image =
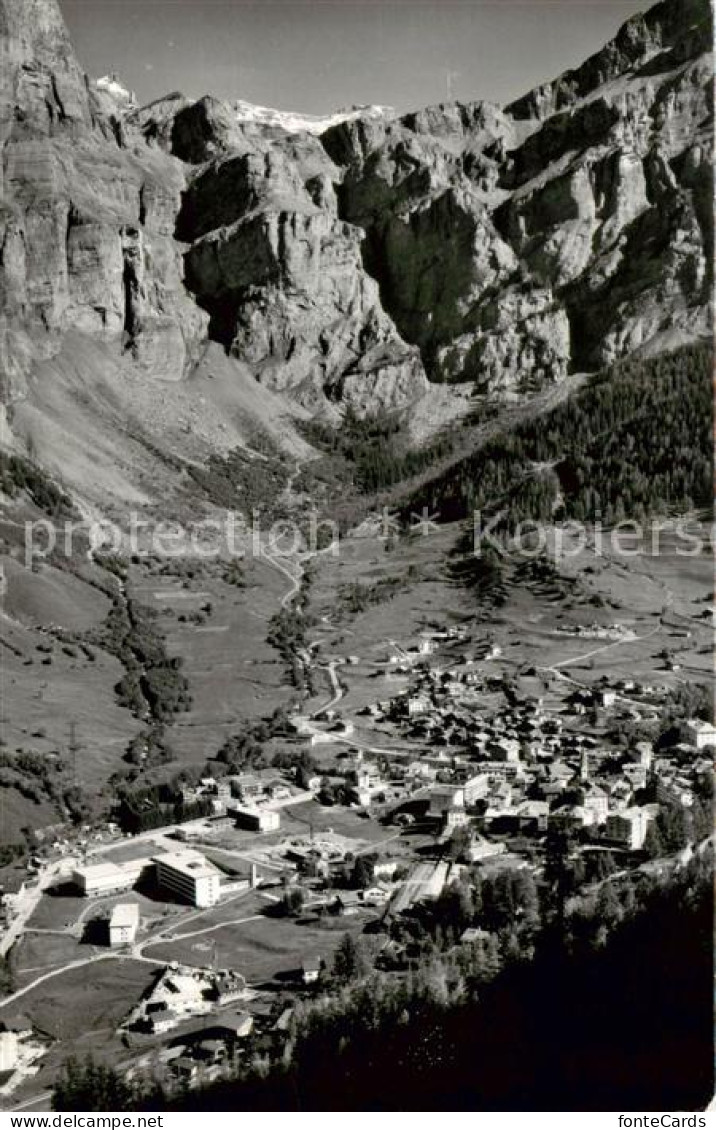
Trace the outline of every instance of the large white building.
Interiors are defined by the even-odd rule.
[[[648,826],[652,815],[647,809],[634,806],[609,815],[606,822],[605,834],[608,839],[621,846],[633,850],[638,850],[643,846]]]
[[[135,903],[121,903],[114,906],[111,912],[109,923],[109,943],[112,947],[125,944],[131,944],[135,939],[139,924],[139,906]]]
[[[152,858],[156,868],[156,876],[159,887],[198,907],[206,907],[214,905],[220,897],[220,871],[200,853],[190,849],[180,851],[162,853]]]
[[[0,1071],[5,1072],[13,1071],[17,1065],[18,1059],[18,1037],[16,1033],[12,1031],[4,1031],[0,1033]]]
[[[473,804],[478,800],[483,798],[489,793],[490,787],[490,781],[489,774],[485,773],[480,773],[470,778],[463,783],[463,791],[465,804],[469,806]]]
[[[72,882],[85,897],[105,896],[131,889],[136,883],[150,861],[145,858],[121,863],[107,861],[94,864],[88,864],[75,868],[72,873]]]

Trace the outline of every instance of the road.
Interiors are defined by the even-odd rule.
[[[660,631],[662,626],[659,622],[652,630],[645,634],[640,636],[636,635],[610,642],[610,643],[596,647],[585,653],[559,662],[548,668],[538,668],[541,670],[548,670],[553,671],[565,666],[572,666],[578,664],[606,651],[622,646],[639,642],[646,640],[650,638]]]
[[[574,666],[587,660],[596,655],[615,648],[647,640],[660,631],[662,626],[659,622],[651,631],[640,636],[632,636],[628,638],[617,640],[593,649],[581,655],[572,657],[549,666],[538,666],[535,670],[547,672],[558,678],[566,681],[581,689],[590,689],[588,684],[583,683],[564,673],[561,668]],[[631,705],[635,704],[641,707],[645,705],[638,700],[619,695],[618,699]]]
[[[23,1111],[41,1105],[40,1110],[50,1109],[49,1105],[52,1099],[53,1091],[47,1090],[29,1098],[11,1109],[11,1113]]]
[[[5,957],[22,934],[28,922],[34,913],[45,891],[55,884],[57,880],[64,872],[68,872],[71,868],[73,860],[66,858],[54,861],[41,871],[38,877],[38,882],[16,899],[17,912],[0,940],[0,956]]]
[[[333,692],[332,697],[310,715],[310,719],[314,719],[323,712],[333,709],[341,700],[345,693],[336,673],[337,668],[343,665],[343,660],[335,659],[326,664],[318,665],[319,669],[327,671],[332,686]]]

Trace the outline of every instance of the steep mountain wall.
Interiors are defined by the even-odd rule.
[[[705,0],[668,1],[627,22],[613,41],[583,65],[502,110],[488,104],[439,106],[386,123],[345,122],[322,136],[327,150],[346,172],[339,190],[342,216],[366,229],[366,266],[379,282],[382,301],[406,340],[417,344],[433,379],[470,378],[486,389],[523,390],[576,369],[598,367],[639,349],[708,334],[711,277],[712,211],[711,149],[713,109],[710,9]]]
[[[157,149],[126,145],[119,120],[105,113],[75,59],[55,0],[2,0],[0,7],[0,46],[8,63],[2,69],[3,180],[0,207],[0,314],[3,320],[3,356],[6,387],[22,381],[29,355],[56,350],[62,333],[77,328],[131,352],[138,364],[159,377],[181,378],[189,354],[203,336],[207,319],[185,292],[181,247],[173,235],[185,179],[182,163]]]
[[[379,406],[404,409],[426,394],[429,381],[473,381],[478,391],[525,394],[574,370],[597,367],[637,350],[652,350],[709,333],[712,229],[711,183],[712,89],[710,12],[706,0],[669,0],[627,22],[613,41],[588,62],[503,109],[487,103],[431,107],[399,118],[367,107],[321,133],[281,126],[281,115],[253,114],[208,97],[193,102],[176,93],[139,110],[89,83],[76,61],[56,0],[0,0],[2,185],[0,208],[0,357],[6,401],[20,395],[36,358],[56,351],[68,330],[89,334],[154,378],[180,380],[189,373],[206,340],[214,339],[263,385],[314,412],[349,398],[364,412]]]

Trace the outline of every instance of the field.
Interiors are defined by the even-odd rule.
[[[101,579],[99,570],[78,563],[77,574],[40,562],[37,573],[24,569],[11,555],[1,557],[7,581],[0,627],[1,658],[3,675],[3,708],[0,731],[4,749],[11,753],[23,750],[38,754],[54,766],[60,766],[67,785],[81,783],[89,798],[93,798],[117,768],[129,740],[139,730],[139,723],[116,703],[114,688],[123,671],[115,658],[94,647],[87,652],[70,639],[100,625],[110,607],[109,600],[94,584]],[[59,822],[58,805],[48,797],[36,799],[10,788],[3,800],[2,839],[19,840],[22,827],[40,828]],[[52,637],[57,630],[63,634],[62,639]]]
[[[598,555],[592,545],[562,559],[558,583],[521,576],[512,565],[505,572],[506,601],[501,608],[486,608],[480,593],[457,584],[448,565],[460,530],[454,526],[431,528],[387,547],[377,536],[345,538],[338,556],[322,555],[311,590],[314,697],[305,702],[306,714],[331,706],[352,723],[352,733],[327,735],[331,740],[311,747],[319,771],[331,771],[343,754],[360,749],[416,755],[422,743],[408,743],[361,713],[367,705],[394,697],[410,680],[389,660],[417,641],[422,630],[470,624],[469,640],[441,643],[438,658],[447,667],[460,661],[468,650],[489,640],[503,650],[491,668],[520,680],[534,668],[545,693],[549,668],[588,684],[604,675],[677,685],[682,679],[710,679],[711,625],[704,615],[712,584],[710,557],[678,554],[676,536],[663,536],[660,555],[619,556],[609,545]],[[32,750],[59,767],[56,794],[76,782],[96,805],[109,778],[122,766],[127,745],[142,724],[118,704],[114,688],[124,671],[118,661],[96,646],[86,651],[53,638],[40,627],[80,631],[98,627],[110,603],[94,584],[108,575],[86,562],[74,575],[44,564],[33,574],[13,562],[8,570],[9,583],[2,626],[4,688],[2,738],[8,751]],[[245,588],[224,582],[218,562],[194,566],[195,576],[171,576],[172,570],[147,562],[131,565],[127,590],[131,599],[156,609],[169,654],[182,657],[192,699],[191,709],[168,720],[165,737],[176,759],[153,771],[150,780],[170,776],[186,766],[203,767],[228,736],[294,698],[280,655],[265,642],[269,624],[289,586],[285,576],[263,560],[245,564]],[[59,817],[57,801],[35,789],[34,799],[8,784],[2,797],[3,836],[17,841],[23,827],[54,823]],[[309,816],[317,828],[353,821],[349,834],[370,840],[380,834],[366,821],[316,808],[284,813],[284,828],[294,828]],[[577,628],[618,625],[633,636],[608,645],[573,634]],[[291,745],[276,738],[265,747],[268,759]],[[359,611],[348,611],[347,600],[357,592]]]
[[[118,1022],[156,975],[156,970],[144,963],[103,957],[95,962],[69,971],[46,982],[22,998],[22,1011],[31,1018],[39,1030],[57,1038],[61,1035],[79,1042],[90,1049],[100,1033],[112,1034]]]
[[[576,673],[587,685],[603,677],[633,679],[673,686],[686,679],[712,680],[712,623],[704,613],[713,601],[713,558],[708,550],[692,557],[681,554],[677,537],[663,534],[659,554],[643,552],[628,557],[614,551],[607,540],[599,554],[591,544],[578,553],[567,543],[554,580],[533,578],[513,564],[505,567],[505,604],[485,611],[480,594],[456,587],[444,568],[445,556],[456,542],[454,526],[403,542],[388,554],[374,538],[346,540],[339,558],[325,557],[312,608],[323,625],[318,653],[321,660],[342,659],[339,674],[345,691],[336,709],[355,724],[350,744],[401,749],[401,743],[356,713],[367,704],[391,697],[406,687],[408,679],[394,675],[387,658],[417,640],[421,628],[447,627],[470,619],[469,640],[463,644],[441,644],[438,657],[447,668],[486,640],[498,645],[502,653],[488,668],[518,678],[531,669],[539,669],[540,693],[544,693],[542,674],[557,666],[563,674]],[[411,569],[424,579],[386,601],[329,627],[344,585],[375,586],[382,578],[405,578]],[[617,641],[576,635],[577,629],[612,628],[619,625],[625,636]],[[661,653],[669,652],[668,665]]]
[[[353,850],[368,849],[379,844],[389,838],[386,829],[372,821],[360,816],[356,810],[338,806],[327,807],[310,801],[286,809],[282,815],[282,830],[286,836],[298,834],[305,835],[312,828],[315,835],[330,830],[353,841]]]
[[[339,672],[349,685],[341,704],[341,711],[349,715],[379,698],[387,697],[406,685],[407,680],[389,669],[387,660],[401,642],[414,640],[420,630],[432,624],[443,626],[461,623],[475,612],[470,596],[449,577],[445,559],[454,546],[458,531],[451,527],[438,530],[425,537],[419,535],[402,542],[388,553],[383,542],[374,537],[356,537],[343,540],[338,557],[326,556],[322,559],[319,576],[312,592],[311,610],[319,622],[312,638],[319,643],[317,653],[326,663],[335,658],[353,660]],[[395,582],[395,595],[356,614],[344,612],[336,622],[336,611],[342,608],[341,592],[351,585],[373,588],[385,581]],[[308,705],[317,710],[330,696],[326,691]],[[360,737],[360,719],[355,719],[358,741]]]
[[[141,722],[118,703],[115,688],[124,672],[119,660],[93,644],[88,653],[75,640],[86,631],[98,629],[110,609],[110,601],[95,585],[112,583],[105,570],[78,562],[76,575],[41,562],[36,573],[24,569],[15,558],[5,557],[7,588],[0,625],[3,696],[0,738],[8,752],[31,751],[61,769],[58,788],[79,784],[93,804],[111,776],[121,769],[129,741],[141,730]],[[153,575],[145,562],[131,567],[128,589],[131,598],[158,610],[157,627],[166,635],[168,654],[183,656],[193,708],[169,720],[166,737],[175,757],[163,775],[175,773],[184,765],[201,765],[247,721],[268,715],[293,693],[285,681],[284,663],[266,642],[267,626],[288,587],[285,576],[261,560],[246,567],[247,588],[224,583],[212,568],[192,581]],[[8,841],[20,840],[22,827],[41,827],[57,823],[61,815],[52,797],[33,799],[7,784],[2,797],[2,837]],[[213,609],[205,624],[193,623],[190,616],[209,602]],[[52,637],[59,630],[64,639]]]
[[[13,948],[12,957],[13,983],[16,989],[24,988],[39,976],[51,970],[78,960],[81,956],[91,956],[91,951],[85,946],[83,955],[76,941],[72,936],[58,933],[35,933],[28,930],[17,945]]]
[[[298,972],[304,958],[318,957],[330,964],[331,956],[346,930],[360,932],[365,922],[365,914],[347,918],[327,918],[321,924],[314,914],[294,919],[262,914],[240,924],[223,926],[200,937],[174,941],[168,944],[147,947],[146,956],[191,964],[210,964],[215,959],[217,968],[231,968],[238,971],[252,984],[260,984]]]
[[[249,720],[268,715],[292,694],[285,682],[283,662],[275,650],[266,643],[268,624],[289,584],[283,575],[261,561],[246,565],[247,588],[238,588],[208,573],[190,581],[150,575],[146,569],[133,571],[130,588],[133,597],[158,611],[157,627],[166,636],[168,654],[182,656],[193,702],[191,711],[176,716],[166,735],[176,757],[175,769],[184,764],[201,764],[215,754],[225,739]],[[205,624],[192,623],[189,617],[208,604],[212,607]]]
[[[117,1063],[127,1059],[127,1053],[116,1033],[117,1026],[156,977],[157,967],[138,961],[104,958],[66,972],[44,982],[10,1005],[0,1007],[0,1022],[4,1015],[15,1016],[20,1012],[28,1017],[38,1032],[53,1041],[46,1056],[42,1060],[39,1074],[30,1078],[13,1094],[13,1102],[20,1103],[24,1097],[38,1094],[50,1085],[59,1067],[70,1053],[82,1058],[90,1054],[97,1059]]]

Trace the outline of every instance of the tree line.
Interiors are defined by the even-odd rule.
[[[495,436],[470,457],[454,465],[437,478],[420,487],[410,501],[409,511],[427,506],[431,512],[439,512],[443,520],[462,520],[477,509],[487,514],[505,511],[503,528],[510,532],[522,521],[564,519],[612,524],[627,517],[639,520],[651,515],[711,506],[713,489],[712,452],[712,354],[709,345],[691,345],[651,359],[634,358],[609,368],[552,411]]]

